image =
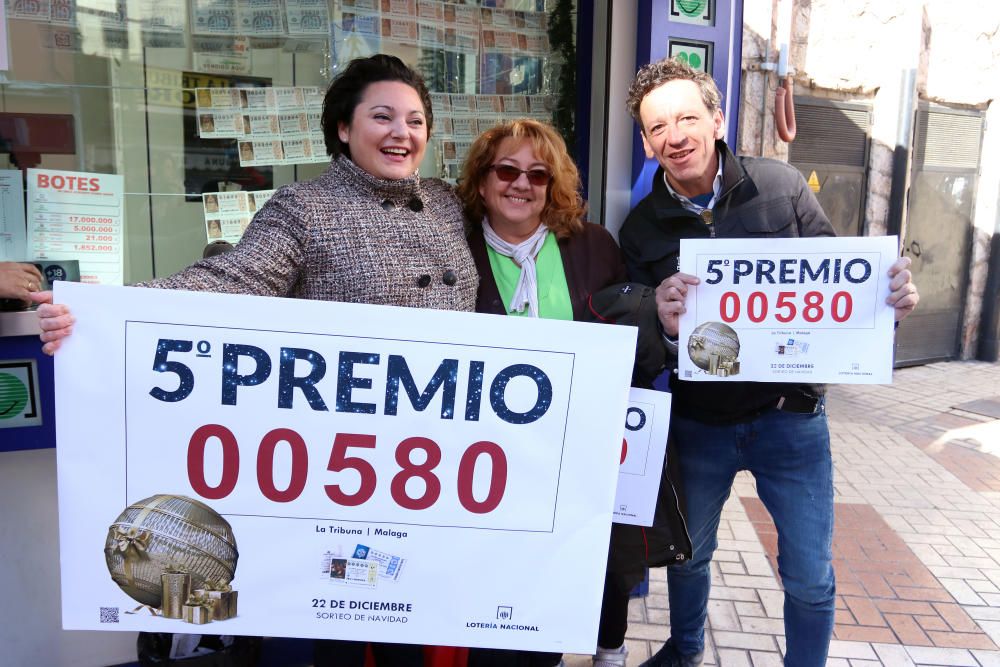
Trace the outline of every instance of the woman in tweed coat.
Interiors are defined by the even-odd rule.
[[[470,311],[474,310],[478,277],[464,237],[462,206],[448,185],[436,179],[421,179],[416,172],[422,160],[433,121],[430,97],[421,77],[393,56],[379,55],[352,61],[332,83],[325,97],[322,123],[328,152],[333,158],[328,170],[313,180],[284,186],[260,209],[233,252],[202,260],[171,276],[142,283],[154,287]],[[36,293],[45,352],[52,354],[72,328],[72,317],[64,306],[51,304],[51,292]]]
[[[256,215],[233,252],[201,260],[174,275],[143,284],[153,287],[469,311],[474,310],[478,276],[464,236],[462,207],[449,186],[435,179],[421,179],[416,171],[424,155],[433,119],[430,97],[421,77],[393,56],[379,55],[352,61],[332,83],[325,97],[322,119],[325,142],[332,161],[327,171],[313,180],[281,187]],[[72,329],[73,319],[66,306],[51,303],[51,292],[35,293],[45,352],[52,355]],[[317,642],[316,666],[363,666],[365,644],[354,642]],[[374,645],[378,666],[395,665],[414,667],[423,663],[421,646]]]

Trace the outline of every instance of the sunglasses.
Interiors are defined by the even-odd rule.
[[[552,175],[547,171],[543,169],[537,169],[523,170],[511,165],[503,164],[494,164],[490,168],[496,175],[499,180],[503,182],[511,182],[515,181],[523,174],[525,174],[529,183],[533,186],[547,186],[552,179]]]

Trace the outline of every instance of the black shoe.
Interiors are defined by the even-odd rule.
[[[700,652],[694,655],[683,655],[679,653],[672,640],[668,639],[662,648],[653,656],[648,660],[642,663],[639,667],[702,667],[703,662],[704,652]]]

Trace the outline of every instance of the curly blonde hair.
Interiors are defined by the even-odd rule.
[[[533,119],[523,118],[504,122],[485,131],[474,141],[462,167],[457,192],[462,202],[466,218],[470,224],[479,224],[486,214],[485,204],[479,190],[494,162],[500,144],[504,139],[512,138],[530,142],[535,155],[546,164],[552,175],[547,192],[547,200],[541,214],[541,222],[560,239],[568,238],[584,228],[583,218],[586,212],[586,206],[580,194],[581,184],[578,169],[569,154],[562,138],[551,125]]]

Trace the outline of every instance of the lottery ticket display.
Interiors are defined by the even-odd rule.
[[[203,138],[237,138],[240,166],[297,164],[329,161],[321,126],[323,91],[317,86],[301,87],[241,88],[198,88],[195,95],[199,134]]]
[[[440,162],[443,166],[443,178],[452,182],[456,181],[462,164],[474,139],[482,132],[511,117],[529,117],[545,122],[550,122],[555,98],[544,95],[479,95],[434,93],[432,97],[435,113],[435,136],[438,141]]]
[[[27,258],[26,247],[25,214],[23,191],[23,173],[19,170],[0,170],[0,261],[20,261]]]
[[[248,191],[208,193],[202,195],[205,220],[207,241],[223,240],[234,244],[239,241],[254,215],[273,194],[275,190]]]

